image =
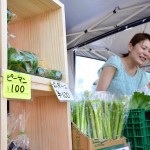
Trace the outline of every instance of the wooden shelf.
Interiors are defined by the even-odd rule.
[[[63,5],[57,0],[43,0],[45,1],[41,0],[27,0],[24,2],[23,2],[20,0],[8,0],[8,9],[9,9],[13,12],[15,12],[16,16],[17,17],[14,17],[13,21],[16,21],[28,18],[33,17],[37,15],[42,14],[49,11],[58,9],[62,7]]]
[[[32,99],[33,97],[46,96],[50,96],[55,94],[52,88],[50,81],[51,79],[41,77],[33,75],[29,75],[31,76],[31,85],[32,95]],[[0,83],[2,83],[2,76],[0,79]],[[4,73],[4,70],[3,71]]]
[[[50,79],[39,77],[31,75],[32,87],[32,98],[44,96],[48,96],[55,95],[55,94],[50,83]]]
[[[29,75],[31,76],[31,89],[34,90],[42,91],[49,92],[53,92],[50,81],[51,79],[41,77],[33,75]],[[2,76],[0,79],[0,84],[2,81]],[[4,70],[3,71],[4,73]]]
[[[8,28],[9,33],[13,33],[17,38],[9,38],[9,42],[11,46],[17,49],[31,52],[37,55],[39,59],[46,62],[48,69],[52,69],[61,71],[63,77],[61,81],[67,83],[68,83],[68,71],[67,52],[66,39],[64,7],[62,3],[57,0],[24,0],[26,1],[18,0],[2,0],[0,3],[0,37],[1,35],[0,44],[0,94],[0,109],[0,150],[7,150],[7,99],[9,102],[9,108],[10,113],[14,113],[17,117],[24,109],[27,115],[29,112],[29,118],[27,123],[25,132],[28,136],[30,140],[30,148],[33,150],[72,150],[71,134],[70,113],[70,106],[69,102],[60,102],[55,94],[52,89],[50,83],[50,79],[45,78],[32,75],[31,74],[32,100],[30,101],[12,100],[3,98],[2,91],[2,72],[7,69],[7,30]],[[16,16],[10,24],[9,22],[7,29],[7,15],[3,13],[6,12],[8,7]]]
[[[47,68],[61,71],[63,76],[62,81],[68,83],[68,71],[67,56],[66,39],[65,24],[64,19],[65,21],[64,15],[62,15],[64,12],[63,5],[57,0],[27,0],[24,4],[22,1],[18,0],[8,0],[8,6],[9,6],[11,10],[13,5],[14,9],[14,12],[19,14],[15,14],[17,15],[16,20],[18,17],[18,21],[13,22],[8,25],[8,29],[10,33],[12,33],[16,36],[13,40],[13,38],[9,38],[9,42],[11,45],[13,47],[20,50],[31,52],[38,56],[39,61],[44,61],[46,65]],[[37,8],[42,9],[41,7],[42,7],[46,8],[41,12],[36,9]],[[20,17],[19,18],[20,11],[21,11],[25,14]],[[33,4],[36,8],[34,10]],[[30,12],[31,9],[34,12]],[[54,2],[56,1],[57,3]],[[30,13],[28,14],[29,11]]]
[[[51,79],[40,77],[34,75],[30,75],[31,77],[31,91],[32,89],[31,94],[32,94],[31,96],[32,98],[44,96],[48,96],[55,95],[54,91],[53,91],[50,81]],[[0,82],[2,85],[2,77],[0,77]]]
[[[51,92],[52,90],[51,85],[50,87],[51,83],[50,85],[50,79],[45,78],[32,75],[29,76],[31,76],[32,86],[33,91],[34,90],[38,90]]]
[[[30,75],[31,77],[31,95],[32,93],[31,98],[32,101],[34,98],[41,97],[54,96],[55,94],[55,92],[54,92],[50,83],[50,79],[40,77],[32,75]],[[2,84],[2,77],[0,77],[0,84]]]

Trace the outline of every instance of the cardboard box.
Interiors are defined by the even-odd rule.
[[[87,136],[82,133],[77,127],[74,123],[71,124],[72,132],[72,144],[73,150],[111,150],[115,148],[115,149],[123,147],[126,145],[126,138],[122,137],[124,138],[117,139],[115,140],[111,140],[101,143],[98,139],[93,140],[91,139]]]

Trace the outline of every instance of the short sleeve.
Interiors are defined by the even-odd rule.
[[[105,64],[101,67],[103,68],[108,66],[112,66],[116,68],[117,69],[119,69],[121,64],[120,62],[121,60],[119,56],[116,55],[114,56],[109,57]]]

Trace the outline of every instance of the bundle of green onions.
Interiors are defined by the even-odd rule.
[[[94,94],[96,93],[91,93],[87,91],[85,91],[81,97],[79,101],[74,101],[71,105],[72,110],[71,112],[72,120],[82,132],[86,135],[91,138],[103,140],[106,139],[116,139],[122,137],[122,133],[125,121],[126,108],[123,103],[124,101],[121,99],[115,99],[111,96],[107,94],[107,97],[105,92],[105,96],[102,97],[103,93],[96,94],[96,97]]]

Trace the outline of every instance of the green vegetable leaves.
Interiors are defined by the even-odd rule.
[[[38,66],[38,58],[35,54],[28,52],[16,50],[15,48],[8,48],[8,69],[20,72],[32,74],[35,74]]]
[[[38,57],[34,54],[33,53],[24,51],[18,50],[14,48],[10,47],[9,49],[8,47],[8,69],[20,72],[25,73],[31,74],[43,77],[56,80],[61,80],[62,78],[62,72],[57,70],[47,69],[39,67],[38,66],[39,62]]]
[[[150,96],[149,95],[145,95],[144,92],[140,93],[141,92],[135,92],[130,101],[130,107],[129,105],[130,109],[141,109],[150,110]]]

